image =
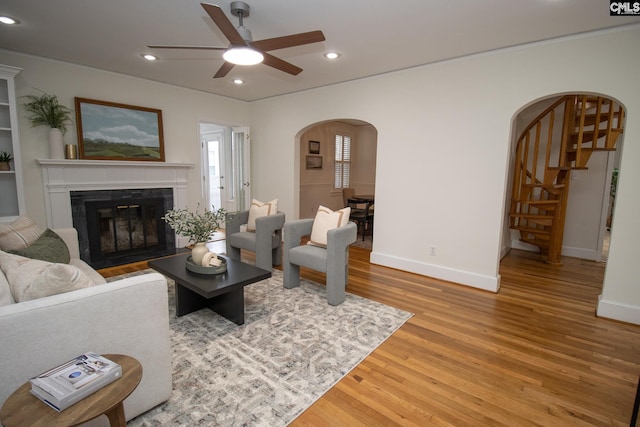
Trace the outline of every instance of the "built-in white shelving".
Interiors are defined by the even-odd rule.
[[[9,152],[14,159],[11,163],[11,171],[0,171],[0,222],[9,222],[25,213],[22,172],[22,167],[19,143],[17,113],[14,78],[22,69],[5,65],[0,65],[0,152]]]

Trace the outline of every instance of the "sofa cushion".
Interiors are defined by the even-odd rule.
[[[256,219],[263,216],[273,215],[278,212],[278,199],[275,199],[269,202],[264,203],[257,200],[253,199],[249,210],[249,214],[246,231],[256,231]]]
[[[319,206],[313,224],[309,244],[324,247],[327,245],[327,234],[329,230],[343,226],[348,223],[351,209],[348,207],[335,211],[332,210],[323,206]]]
[[[88,287],[96,285],[94,281],[89,278],[79,269],[73,265],[54,263],[32,259],[0,251],[0,267],[8,280],[14,300],[20,302],[35,299]]]
[[[23,249],[37,240],[44,230],[27,217],[21,216],[11,223],[7,224],[0,224],[0,249],[4,251]]]
[[[61,263],[68,264],[70,261],[70,255],[68,247],[62,238],[53,231],[47,228],[35,241],[28,246],[22,249],[10,250],[7,252],[30,258],[56,263]]]

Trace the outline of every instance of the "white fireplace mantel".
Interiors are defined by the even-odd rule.
[[[73,227],[70,192],[74,191],[155,188],[172,188],[174,204],[178,206],[186,206],[188,201],[187,192],[187,182],[189,170],[193,168],[195,164],[140,161],[78,160],[62,160],[38,159],[37,163],[41,166],[45,199],[47,222],[49,228],[66,228]]]

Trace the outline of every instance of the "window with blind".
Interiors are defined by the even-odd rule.
[[[350,186],[350,146],[351,140],[350,136],[340,135],[336,135],[335,142],[335,181],[334,188],[346,188]]]

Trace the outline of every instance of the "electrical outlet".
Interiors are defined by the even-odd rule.
[[[433,245],[429,247],[429,255],[432,256],[436,256],[436,247],[437,246]]]

